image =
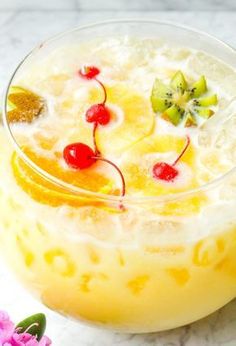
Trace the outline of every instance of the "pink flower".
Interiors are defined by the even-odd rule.
[[[28,333],[24,333],[18,334],[19,333],[14,333],[11,338],[11,339],[1,345],[4,346],[50,346],[51,344],[51,340],[45,336],[43,336],[41,340],[38,342],[35,336],[32,336],[32,335]]]
[[[51,341],[47,336],[43,336],[41,340],[39,341],[38,346],[50,346],[52,342]]]
[[[10,319],[7,313],[3,311],[0,311],[0,345],[6,341],[11,337],[14,332],[15,327],[13,323]]]
[[[25,330],[25,332],[21,333],[20,332],[20,328],[16,328],[14,324],[10,319],[7,313],[3,311],[0,311],[0,346],[49,346],[51,345],[51,341],[47,336],[43,336],[39,342],[36,337],[27,332],[36,324],[38,323],[34,323]]]
[[[19,333],[14,333],[11,338],[7,342],[2,345],[5,346],[37,346],[38,344],[38,342],[35,337],[27,333],[17,334]]]

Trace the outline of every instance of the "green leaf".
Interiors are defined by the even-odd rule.
[[[40,341],[44,334],[46,327],[46,316],[42,313],[38,313],[27,318],[20,322],[16,327],[16,328],[20,328],[19,329],[18,333],[22,333],[26,331],[26,329],[28,333],[34,336],[36,336],[37,340]]]

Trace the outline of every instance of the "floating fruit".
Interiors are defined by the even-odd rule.
[[[176,126],[181,122],[183,114],[183,111],[178,105],[174,104],[166,110],[165,111],[163,114],[163,118],[167,120],[172,121],[170,122]]]
[[[187,83],[183,74],[181,71],[177,71],[177,72],[173,77],[170,83],[171,87],[175,90],[183,94],[187,87]]]
[[[189,112],[185,115],[184,120],[184,126],[187,127],[192,127],[197,126],[197,122],[195,117],[194,116],[191,112]]]
[[[106,86],[107,98],[107,106],[110,111],[111,116],[109,126],[101,126],[97,132],[97,144],[101,152],[106,156],[112,157],[113,154],[119,154],[138,141],[147,136],[153,131],[154,125],[154,116],[148,100],[139,93],[131,89],[129,86],[120,83],[112,86]],[[93,104],[98,103],[102,97],[100,89],[94,88],[90,91],[90,103]]]
[[[42,113],[45,108],[45,102],[42,98],[31,91],[18,86],[14,86],[10,88],[8,96],[8,109],[7,116],[9,122],[26,122],[30,123],[37,117]]]
[[[154,112],[160,112],[164,111],[168,108],[172,106],[173,102],[172,103],[173,92],[169,87],[162,83],[162,81],[158,79],[156,79],[153,86],[151,97],[151,101]]]
[[[212,105],[216,105],[218,101],[217,99],[217,95],[215,94],[208,97],[205,97],[198,100],[194,100],[194,105],[201,107],[207,107]]]
[[[132,146],[127,152],[127,159],[124,159],[121,168],[126,180],[127,191],[130,195],[139,194],[141,190],[143,195],[148,196],[163,195],[185,191],[196,186],[197,183],[194,176],[190,176],[189,180],[181,184],[173,184],[171,181],[178,175],[178,171],[180,167],[176,161],[176,167],[171,166],[172,163],[162,162],[161,157],[165,156],[169,153],[171,153],[174,160],[183,153],[186,146],[186,138],[183,138],[171,135],[155,135],[150,136]],[[193,144],[188,144],[188,150],[181,157],[181,162],[189,171],[194,170],[195,164],[195,154]],[[154,178],[154,171],[166,177],[166,173],[171,179],[158,179]],[[156,166],[154,170],[154,165],[161,162],[166,164],[163,166]],[[177,153],[174,156],[173,153]]]
[[[14,176],[19,186],[32,198],[38,202],[52,206],[59,206],[65,204],[78,207],[78,206],[91,205],[102,205],[94,199],[74,194],[48,181],[41,176],[14,152],[11,161]],[[57,160],[53,160],[45,157],[39,156],[30,150],[30,148],[23,148],[25,153],[35,163],[50,174],[63,181],[68,183],[72,183],[76,186],[87,190],[96,192],[105,191],[112,194],[118,194],[113,189],[114,184],[111,180],[97,172],[93,169],[88,169],[80,171],[66,170],[60,166]],[[108,192],[105,187],[109,187]]]
[[[88,146],[86,144],[80,143],[72,143],[65,147],[63,152],[63,156],[65,161],[69,167],[79,170],[83,169],[88,168],[98,161],[101,161],[106,163],[112,166],[118,173],[121,179],[122,185],[121,194],[122,198],[125,194],[125,182],[124,177],[121,171],[117,165],[111,161],[103,157],[102,157],[100,153],[99,155]]]
[[[125,180],[123,175],[121,171],[117,165],[113,162],[104,157],[99,149],[97,144],[96,133],[99,125],[105,126],[109,123],[111,119],[109,110],[106,106],[107,96],[107,92],[106,88],[102,82],[95,77],[100,72],[98,68],[91,66],[93,67],[85,67],[84,69],[79,71],[79,73],[83,78],[90,79],[95,79],[97,83],[101,86],[104,93],[104,99],[102,103],[92,105],[86,112],[86,121],[93,124],[93,134],[94,150],[86,144],[80,142],[74,143],[68,145],[64,148],[63,155],[64,159],[68,166],[77,169],[83,169],[87,168],[91,166],[98,161],[104,162],[112,166],[118,173],[121,179],[122,185],[121,194],[122,198],[125,194]],[[123,208],[122,202],[120,205]]]
[[[198,124],[197,119],[198,116],[208,119],[214,114],[213,110],[206,107],[215,106],[218,102],[217,95],[214,94],[209,96],[201,97],[208,91],[205,77],[201,76],[199,80],[189,87],[185,77],[181,71],[177,71],[175,75],[172,78],[169,86],[165,85],[160,79],[156,79],[154,83],[151,95],[151,101],[154,112],[161,113],[161,115],[165,120],[170,121],[173,125],[178,126],[183,121],[185,127],[195,126]]]
[[[86,115],[86,121],[90,123],[96,123],[102,125],[106,125],[109,123],[110,119],[110,113],[107,107],[102,103],[101,104],[97,104],[93,105],[87,110]]]
[[[190,90],[190,94],[192,98],[197,98],[201,96],[203,94],[207,92],[207,85],[206,80],[204,76],[201,76],[199,80],[193,84]]]
[[[187,150],[190,144],[190,139],[188,135],[187,137],[187,141],[182,151],[181,152],[172,164],[169,164],[165,162],[157,162],[153,167],[153,177],[156,179],[162,180],[168,182],[172,182],[179,174],[178,168],[177,170],[176,167],[175,167],[179,161],[180,161]]]

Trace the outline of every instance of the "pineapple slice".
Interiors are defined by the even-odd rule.
[[[107,94],[107,105],[110,109],[112,114],[112,122],[107,126],[99,126],[97,133],[97,144],[104,156],[111,156],[114,154],[119,154],[135,143],[152,133],[154,126],[154,115],[149,100],[144,98],[141,94],[133,90],[126,85],[121,83],[113,86],[106,86]],[[100,89],[95,88],[90,91],[90,103],[92,104],[99,103],[102,97]]]
[[[172,157],[177,157],[183,148],[186,139],[170,135],[156,135],[154,136],[150,136],[132,147],[126,154],[125,159],[121,168],[126,180],[128,194],[136,194],[142,191],[144,195],[151,196],[173,193],[184,191],[194,187],[196,185],[196,181],[192,178],[187,185],[180,185],[173,183],[167,183],[154,179],[152,173],[152,168],[157,161],[164,161],[160,158],[165,155],[172,154]],[[180,162],[183,163],[193,170],[195,162],[195,154],[193,146],[190,143],[190,146]]]
[[[169,183],[153,178],[152,168],[157,161],[162,161],[162,158],[170,156],[172,163],[173,158],[178,156],[184,146],[186,139],[174,136],[169,135],[160,135],[150,136],[141,141],[128,150],[126,154],[125,159],[121,168],[126,180],[127,186],[127,193],[131,195],[140,195],[140,193],[145,196],[157,196],[177,193],[187,191],[198,186],[199,184],[194,174],[195,164],[195,151],[193,145],[191,144],[179,163],[179,168],[181,173],[181,177],[179,181],[169,182]],[[176,215],[183,216],[198,213],[201,207],[206,204],[207,200],[206,196],[202,193],[184,197],[180,199],[168,202],[150,206],[153,212],[163,215]]]

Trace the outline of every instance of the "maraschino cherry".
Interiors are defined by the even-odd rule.
[[[100,71],[97,67],[93,66],[84,66],[83,68],[79,70],[79,75],[83,78],[89,80],[94,80],[99,84],[102,89],[104,94],[104,98],[102,102],[97,104],[92,105],[86,112],[85,117],[87,122],[92,123],[93,123],[93,139],[94,143],[95,151],[96,154],[100,154],[100,152],[98,148],[97,149],[96,138],[96,133],[98,125],[102,125],[103,126],[107,125],[110,121],[111,117],[110,112],[106,105],[107,97],[107,93],[106,89],[104,85],[97,77],[100,73]]]
[[[88,80],[90,79],[94,79],[100,72],[100,71],[97,67],[93,66],[84,66],[83,68],[79,70],[79,73],[80,77],[81,77]]]
[[[89,80],[95,79],[102,88],[104,93],[104,98],[102,103],[95,104],[90,107],[86,112],[85,117],[87,122],[94,124],[93,130],[93,134],[94,150],[87,145],[83,143],[78,142],[67,145],[64,149],[63,154],[64,159],[68,166],[74,169],[84,169],[88,168],[94,164],[99,160],[109,164],[116,169],[121,179],[122,184],[121,195],[123,197],[126,191],[125,180],[123,175],[121,171],[117,165],[111,161],[103,157],[102,157],[101,153],[98,148],[96,138],[96,131],[99,125],[105,126],[109,123],[111,118],[109,110],[106,106],[107,96],[106,88],[101,81],[97,79],[97,75],[99,75],[100,71],[97,67],[93,66],[86,66],[79,70],[79,75],[83,78]],[[121,201],[120,208],[124,210],[124,207]]]
[[[69,167],[73,168],[74,169],[84,169],[89,167],[95,163],[96,159],[94,158],[95,154],[93,150],[87,145],[82,143],[73,143],[68,145],[64,148],[63,155],[64,159]]]
[[[95,152],[87,145],[83,143],[77,142],[79,143],[74,143],[70,144],[64,148],[63,155],[64,159],[69,167],[70,167],[74,169],[83,169],[88,168],[94,164],[95,162],[99,160],[107,163],[111,165],[116,169],[119,174],[121,178],[122,184],[122,191],[121,196],[125,196],[125,182],[124,177],[121,171],[116,164],[100,156],[97,156]]]
[[[106,106],[103,104],[97,104],[93,105],[87,110],[86,115],[86,121],[90,123],[97,123],[101,125],[106,125],[109,123],[110,119],[110,113]]]
[[[100,85],[103,90],[104,94],[104,98],[102,102],[91,106],[87,111],[86,114],[86,121],[92,123],[96,123],[102,125],[107,125],[109,122],[111,117],[110,114],[109,109],[106,107],[107,95],[106,89],[104,85],[97,77],[100,73],[100,71],[97,67],[93,66],[86,66],[79,70],[79,75],[83,78],[89,80],[95,79],[94,80]]]
[[[169,182],[174,181],[174,179],[178,176],[179,172],[175,167],[186,151],[190,144],[190,139],[188,135],[186,144],[184,148],[172,165],[171,163],[171,165],[165,162],[159,162],[154,165],[153,170],[153,177],[157,179]]]

